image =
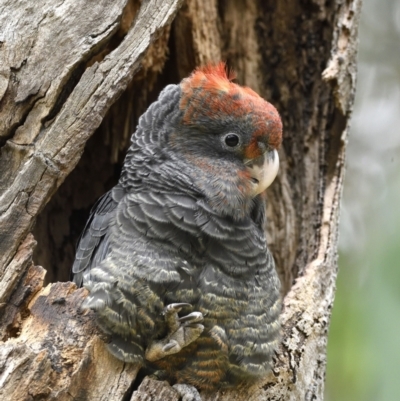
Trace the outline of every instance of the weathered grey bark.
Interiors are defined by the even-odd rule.
[[[225,59],[237,72],[239,83],[250,86],[278,107],[284,123],[284,142],[280,154],[282,162],[278,179],[268,192],[268,241],[275,257],[284,288],[283,339],[271,373],[263,382],[249,390],[203,395],[206,400],[318,400],[323,398],[327,334],[334,293],[337,264],[337,230],[344,169],[345,146],[355,89],[357,29],[361,0],[326,2],[318,0],[257,0],[146,0],[86,1],[82,0],[36,1],[34,8],[29,1],[0,0],[0,340],[0,398],[16,400],[56,399],[121,400],[179,400],[176,392],[165,384],[146,379],[135,393],[136,369],[113,358],[106,352],[102,335],[95,326],[92,313],[79,309],[86,292],[67,282],[51,284],[42,289],[45,271],[31,262],[35,241],[31,233],[36,222],[34,233],[38,243],[34,260],[50,272],[50,281],[67,278],[76,236],[71,229],[75,221],[85,222],[74,213],[86,208],[113,183],[113,169],[126,148],[137,118],[161,87],[184,78],[196,65]],[[98,156],[93,168],[91,150]],[[81,160],[85,144],[95,132]]]

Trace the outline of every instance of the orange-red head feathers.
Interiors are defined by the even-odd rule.
[[[196,69],[190,76],[181,82],[182,95],[179,108],[184,112],[183,124],[200,124],[206,119],[237,119],[250,121],[252,128],[252,139],[245,150],[245,157],[254,158],[260,155],[258,144],[266,139],[270,148],[276,149],[280,146],[282,138],[282,123],[276,108],[263,99],[250,88],[240,86],[232,82],[235,76],[232,72],[227,73],[225,64],[222,62],[216,65],[210,65]]]

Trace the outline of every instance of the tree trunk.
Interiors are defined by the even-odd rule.
[[[179,400],[178,395],[168,384],[138,377],[136,368],[115,359],[104,348],[105,337],[96,327],[92,312],[79,309],[87,291],[68,282],[75,244],[92,202],[116,182],[124,155],[138,118],[166,84],[178,82],[200,64],[225,60],[236,71],[238,82],[254,89],[278,108],[284,124],[284,141],[280,152],[281,166],[279,176],[268,192],[267,238],[283,284],[282,340],[271,374],[251,389],[202,395],[204,400],[322,400],[325,373],[327,333],[334,294],[337,265],[337,236],[340,200],[343,183],[345,148],[355,89],[357,31],[361,0],[322,1],[318,0],[117,0],[113,1],[55,0],[20,1],[0,0],[0,341],[0,400]]]

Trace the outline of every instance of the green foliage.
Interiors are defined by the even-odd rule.
[[[400,358],[400,209],[399,205],[400,193],[400,178],[391,182],[379,213],[368,217],[369,234],[365,252],[352,256],[351,251],[342,252],[339,262],[340,270],[335,304],[332,317],[328,348],[327,393],[327,400],[354,401],[391,401],[399,399],[400,391],[399,366]]]

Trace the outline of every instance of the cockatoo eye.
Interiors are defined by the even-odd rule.
[[[239,143],[240,142],[239,137],[238,135],[233,133],[229,133],[224,137],[224,141],[227,146],[232,147],[236,147]]]

